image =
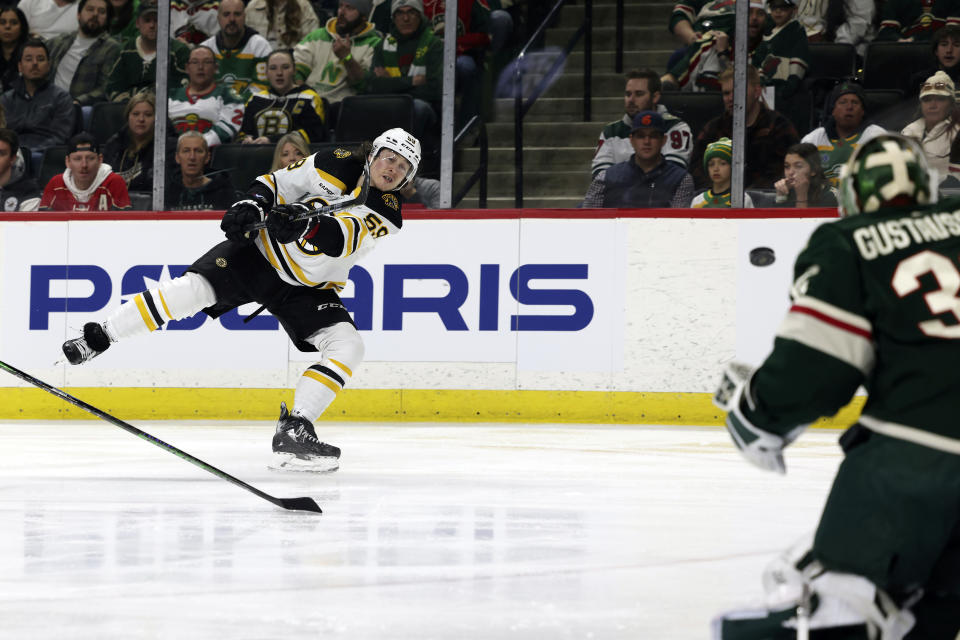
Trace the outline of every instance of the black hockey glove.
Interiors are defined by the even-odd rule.
[[[247,232],[243,231],[250,225],[262,221],[264,217],[263,209],[256,200],[246,199],[235,203],[227,209],[221,222],[221,229],[229,240],[240,242],[252,242],[257,235],[256,231]]]
[[[269,213],[266,220],[266,227],[271,236],[278,242],[282,244],[296,241],[306,230],[311,220],[307,218],[299,220],[293,219],[300,215],[311,210],[310,206],[299,203],[276,205]]]

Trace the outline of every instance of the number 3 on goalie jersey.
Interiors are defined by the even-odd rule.
[[[932,274],[939,288],[924,294],[924,299],[932,315],[950,313],[960,323],[960,272],[954,262],[941,254],[929,250],[925,250],[899,262],[894,273],[891,284],[898,296],[902,298],[920,289],[920,277],[926,274]],[[951,339],[960,339],[960,324],[949,325],[938,319],[932,319],[918,323],[919,329],[927,336]]]

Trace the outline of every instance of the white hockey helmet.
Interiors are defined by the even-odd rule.
[[[370,156],[374,160],[382,149],[388,149],[396,153],[405,159],[410,164],[411,168],[405,177],[394,190],[401,189],[415,177],[421,160],[421,146],[419,141],[412,135],[401,128],[393,128],[382,133],[374,140]]]

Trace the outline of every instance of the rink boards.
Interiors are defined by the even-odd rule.
[[[723,363],[733,358],[761,363],[786,308],[793,258],[829,210],[814,211],[819,217],[784,217],[781,210],[710,213],[608,210],[414,212],[407,215],[401,235],[383,240],[352,270],[342,296],[366,342],[366,362],[328,412],[333,419],[515,421],[715,424],[719,416],[708,401]],[[83,367],[54,366],[61,342],[145,288],[181,273],[192,261],[222,239],[216,214],[86,214],[87,218],[55,214],[0,214],[0,358],[57,386],[72,388],[84,400],[129,418],[272,418],[314,355],[297,352],[269,313],[244,323],[254,304],[211,321],[202,314],[166,326],[160,333],[122,343]],[[0,380],[0,419],[78,417],[76,410],[11,378]],[[756,246],[772,247],[778,259],[766,268],[751,265],[747,255]]]

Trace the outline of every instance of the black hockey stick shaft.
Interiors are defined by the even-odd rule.
[[[132,434],[173,454],[218,477],[244,489],[284,509],[308,511],[322,513],[321,507],[311,498],[307,497],[285,499],[272,496],[205,462],[133,426],[99,409],[0,360],[0,367],[15,376],[56,396]]]
[[[356,197],[338,201],[324,206],[306,211],[293,217],[291,221],[298,221],[313,218],[338,212],[355,206],[365,204],[369,190],[370,174],[369,162],[364,168],[363,179],[360,190]],[[262,229],[267,227],[266,220],[262,220],[251,224],[244,228],[245,233]]]

